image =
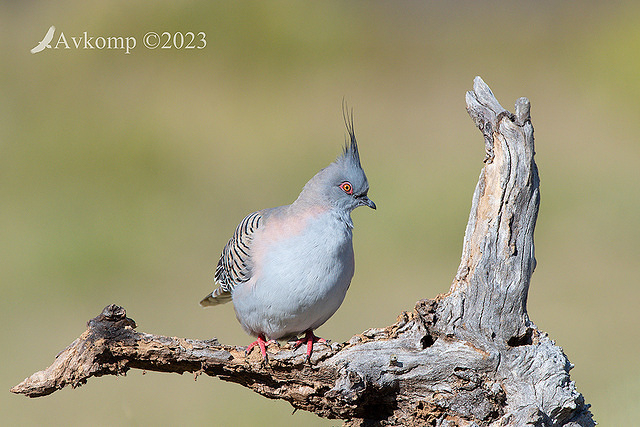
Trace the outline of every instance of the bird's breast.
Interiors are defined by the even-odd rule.
[[[252,285],[278,289],[282,288],[295,292],[317,294],[328,292],[335,287],[346,289],[353,275],[354,260],[351,229],[329,212],[324,212],[314,215],[301,216],[283,221],[278,218],[272,218],[264,224],[264,230],[253,238],[253,268],[255,280]]]
[[[329,212],[300,218],[271,226],[270,217],[264,224],[262,232],[254,236],[252,251],[254,259],[252,279],[244,285],[235,289],[233,297],[237,318],[250,333],[263,332],[272,337],[278,337],[316,327],[322,324],[337,310],[344,298],[354,273],[354,259],[351,230],[342,220]]]

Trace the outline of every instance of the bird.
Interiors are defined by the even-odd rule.
[[[45,49],[46,48],[51,48],[50,43],[52,41],[54,34],[55,30],[55,26],[51,26],[45,35],[41,42],[37,43],[39,44],[29,51],[33,54],[37,53]]]
[[[247,333],[258,338],[245,349],[247,356],[257,344],[264,360],[268,361],[266,347],[276,340],[294,339],[304,334],[294,345],[294,349],[306,341],[306,361],[310,362],[314,342],[327,342],[312,332],[322,325],[338,310],[344,299],[354,273],[354,254],[352,240],[353,223],[350,212],[363,205],[376,210],[376,205],[368,196],[369,184],[361,164],[353,123],[353,109],[349,114],[343,104],[343,117],[347,130],[344,149],[339,157],[312,177],[304,186],[296,200],[291,204],[257,211],[245,216],[222,251],[215,271],[214,280],[217,287],[200,302],[202,307],[215,306],[232,301],[237,319]]]

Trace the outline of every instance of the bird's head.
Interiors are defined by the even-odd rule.
[[[344,116],[348,134],[343,153],[336,160],[313,177],[307,184],[302,194],[308,197],[314,197],[318,201],[330,204],[331,207],[347,213],[360,206],[367,206],[376,210],[376,205],[368,196],[369,186],[367,178],[360,162],[358,147],[354,131],[353,116],[345,111]]]

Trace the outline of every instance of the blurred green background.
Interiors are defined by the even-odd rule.
[[[464,96],[476,75],[482,76],[507,110],[520,95],[531,99],[542,199],[536,234],[537,267],[529,292],[529,315],[536,324],[554,338],[575,365],[571,375],[601,425],[628,425],[637,419],[640,399],[639,336],[640,216],[640,4],[631,2],[374,2],[370,1],[252,2],[7,1],[0,3],[0,340],[0,415],[3,425],[249,425],[337,425],[341,422],[293,410],[287,403],[267,400],[241,387],[214,379],[132,371],[124,378],[107,377],[36,400],[10,394],[9,388],[52,362],[55,355],[86,329],[84,324],[110,302],[124,306],[143,332],[204,339],[217,336],[223,343],[245,345],[251,341],[236,322],[231,305],[203,311],[197,303],[210,289],[217,256],[241,218],[253,210],[292,202],[305,182],[339,154],[345,135],[341,107],[343,96],[354,109],[356,132],[377,212],[363,209],[354,212],[356,273],[343,307],[317,333],[340,342],[368,328],[390,325],[402,310],[411,310],[416,300],[446,292],[457,269],[471,198],[484,157],[483,138],[465,112]],[[135,36],[139,45],[129,54],[116,50],[49,49],[33,56],[30,52],[52,24],[67,36]],[[208,44],[204,50],[147,50],[141,38],[147,32],[205,31]]]

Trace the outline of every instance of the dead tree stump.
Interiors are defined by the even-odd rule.
[[[240,384],[269,398],[287,400],[295,408],[310,411],[322,417],[342,419],[350,426],[371,425],[393,426],[420,425],[456,426],[595,425],[584,399],[568,376],[572,365],[556,344],[528,318],[526,307],[529,284],[535,265],[533,236],[539,205],[539,177],[534,158],[534,142],[528,98],[517,99],[514,115],[502,108],[484,81],[477,77],[466,97],[468,113],[484,136],[486,156],[474,195],[459,268],[449,293],[417,302],[413,311],[401,313],[394,325],[381,329],[370,329],[344,343],[316,347],[311,364],[305,363],[304,349],[292,350],[289,345],[269,347],[270,363],[265,366],[257,352],[245,357],[244,348],[220,344],[215,340],[205,341],[152,335],[136,331],[134,321],[126,317],[124,309],[112,304],[88,323],[88,329],[56,357],[51,367],[30,376],[10,391],[33,397],[48,395],[68,385],[79,386],[92,377],[124,374],[131,368],[149,371],[204,374]]]

